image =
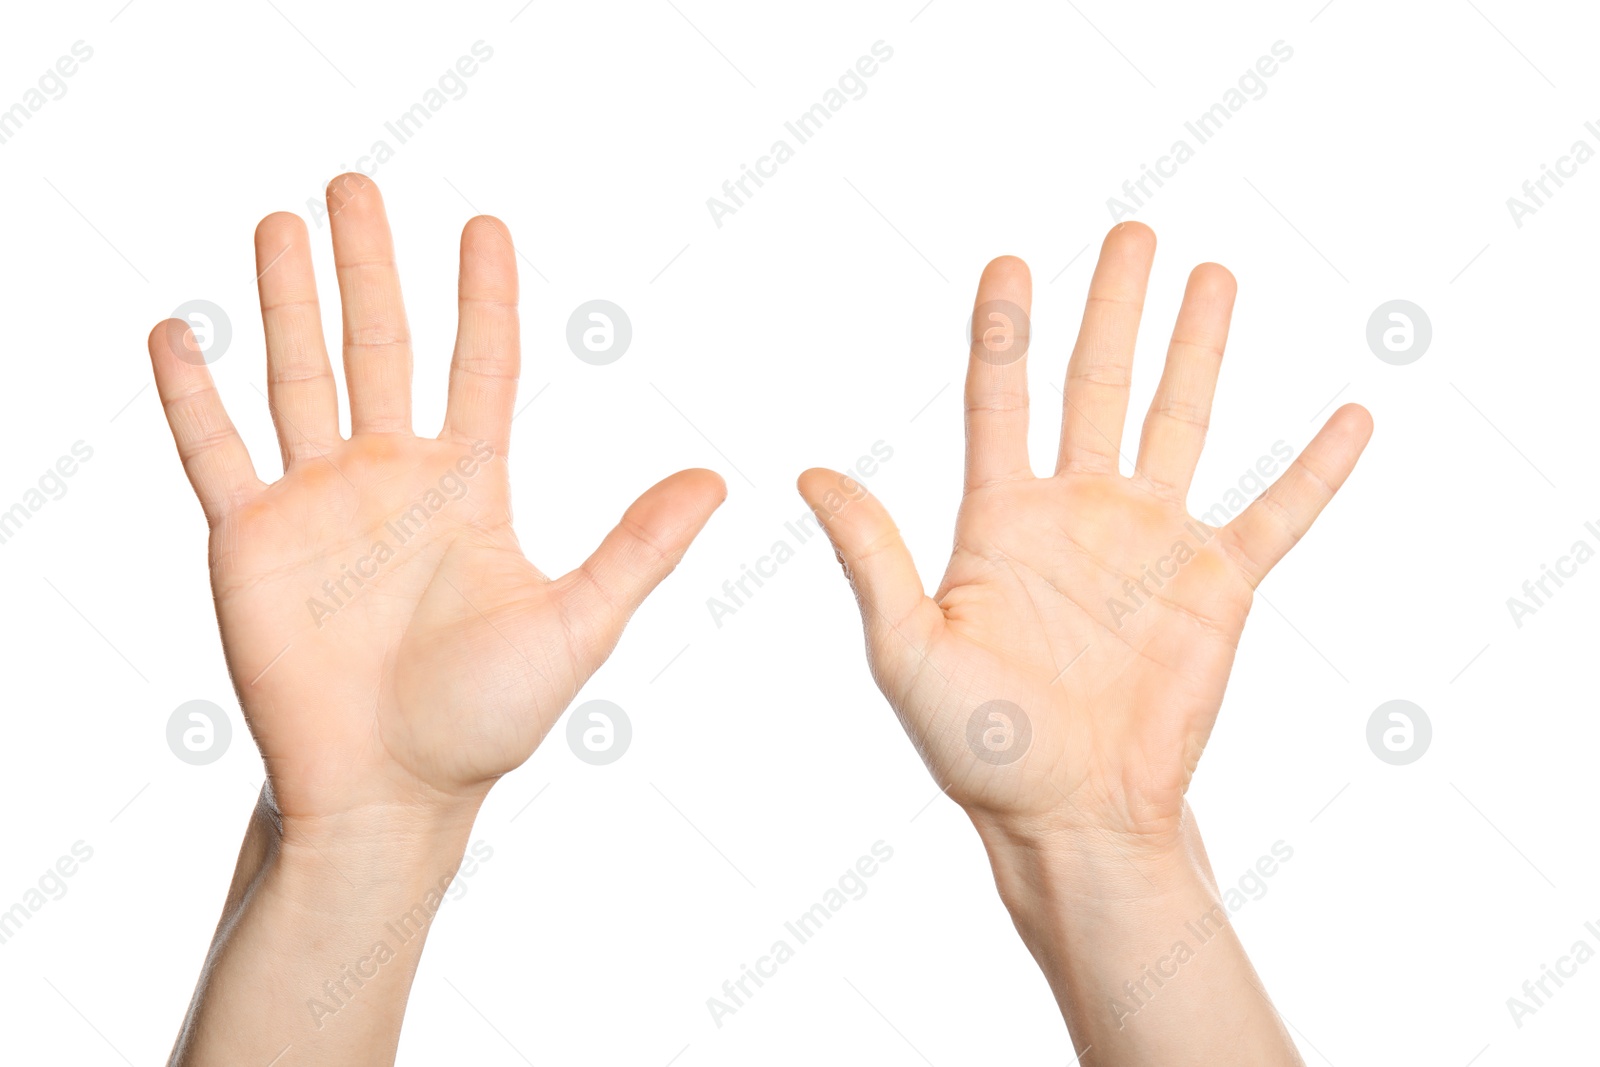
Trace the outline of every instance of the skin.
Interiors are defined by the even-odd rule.
[[[938,589],[929,597],[886,509],[855,481],[829,470],[809,470],[798,485],[834,542],[861,607],[872,673],[935,778],[970,816],[988,850],[1002,898],[1052,987],[1084,1064],[1300,1064],[1300,1059],[1225,916],[1185,792],[1215,721],[1254,589],[1303,534],[1348,475],[1371,434],[1371,416],[1356,404],[1340,408],[1270,489],[1219,530],[1188,516],[1185,502],[1205,434],[1237,286],[1228,270],[1206,263],[1192,272],[1131,477],[1118,469],[1133,351],[1156,241],[1147,226],[1125,222],[1104,241],[1068,371],[1058,461],[1051,476],[1035,477],[1027,455],[1026,316],[1032,289],[1026,264],[1007,256],[989,263],[979,283],[966,391],[967,463],[953,553]],[[1006,330],[996,301],[1021,309]],[[976,715],[985,733],[969,744],[969,723]],[[1193,958],[1173,959],[1180,940]]]
[[[255,232],[271,408],[282,452],[284,477],[270,484],[260,481],[182,321],[163,321],[149,336],[155,378],[180,457],[210,524],[210,571],[227,663],[269,776],[245,839],[230,896],[171,1062],[192,1065],[284,1062],[353,1065],[393,1062],[403,1011],[432,910],[462,858],[475,813],[495,780],[524,763],[585,681],[612,651],[629,616],[675,565],[726,493],[721,477],[705,469],[679,472],[643,493],[585,563],[553,580],[524,558],[512,528],[506,461],[519,367],[516,258],[505,225],[485,215],[468,221],[461,239],[459,324],[444,428],[434,439],[414,436],[410,410],[411,348],[383,201],[372,181],[352,173],[329,185],[328,206],[342,308],[351,436],[341,437],[336,386],[325,348],[306,226],[292,213],[271,214]],[[399,938],[389,924],[404,915],[420,916],[418,933]],[[381,540],[394,552],[379,563],[372,549]],[[391,958],[373,958],[380,940]]]

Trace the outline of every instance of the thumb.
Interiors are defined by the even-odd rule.
[[[675,473],[644,492],[623,514],[618,523],[583,565],[558,580],[563,608],[578,654],[590,656],[595,667],[613,649],[626,622],[654,588],[676,567],[691,543],[728,493],[723,478],[708,469],[691,469]]]
[[[884,623],[897,631],[924,600],[924,590],[911,556],[899,532],[884,507],[856,479],[820,467],[805,471],[798,480],[799,492],[816,515],[836,549],[857,596],[868,632]]]

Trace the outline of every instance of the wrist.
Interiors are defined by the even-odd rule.
[[[343,801],[338,807],[318,805],[326,810],[306,810],[304,805],[289,806],[281,803],[269,778],[258,798],[256,816],[270,824],[279,839],[291,845],[321,846],[415,850],[445,843],[468,834],[487,791],[458,795],[433,792],[425,796],[402,799],[381,798]]]
[[[1092,1047],[1104,1063],[1300,1065],[1300,1059],[1265,995],[1232,926],[1230,906],[1219,893],[1190,811],[1184,806],[1173,835],[1161,837],[1119,834],[1103,828],[973,817],[993,864],[997,886],[1021,937],[1049,981],[1080,1054]]]
[[[1013,913],[1064,902],[1114,909],[1121,904],[1142,910],[1159,908],[1163,900],[1190,902],[1208,889],[1207,865],[1198,834],[1186,809],[1180,826],[1163,833],[1130,833],[1048,815],[1023,818],[968,812],[988,854],[1001,897]]]
[[[1096,820],[1069,802],[1048,811],[1022,813],[969,809],[965,812],[992,855],[1045,859],[1057,865],[1095,868],[1114,860],[1125,863],[1130,857],[1142,865],[1160,867],[1182,862],[1193,845],[1198,845],[1198,836],[1186,805],[1177,818],[1160,820],[1157,824],[1135,830],[1113,824],[1113,820]]]
[[[374,804],[332,814],[287,815],[275,809],[269,790],[264,788],[258,813],[272,829],[270,850],[274,877],[282,889],[323,911],[360,911],[365,901],[390,903],[397,894],[418,894],[432,886],[442,891],[453,880],[467,846],[479,804],[475,802],[417,805]]]
[[[446,899],[459,895],[454,885],[471,831],[476,805],[458,807],[371,805],[330,815],[286,817],[273,803],[270,790],[264,790],[249,827],[202,987],[210,991],[193,1003],[173,1063],[267,1062],[287,1044],[318,1062],[391,1062],[406,999],[433,921]]]

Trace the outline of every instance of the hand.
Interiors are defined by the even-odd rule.
[[[512,531],[506,459],[519,366],[516,259],[506,228],[489,216],[469,220],[461,240],[458,331],[444,428],[436,439],[414,437],[410,408],[411,348],[388,225],[378,188],[357,174],[330,185],[329,212],[343,310],[345,375],[350,395],[351,437],[341,438],[335,383],[324,346],[306,227],[295,214],[271,214],[255,232],[272,408],[285,474],[270,486],[258,477],[181,320],[166,320],[149,337],[156,381],[182,460],[211,525],[210,571],[225,651],[245,715],[262,751],[276,808],[285,819],[312,820],[371,809],[402,810],[478,802],[494,780],[524,762],[578,690],[612,650],[629,615],[674,566],[726,493],[720,477],[707,470],[682,471],[644,493],[585,564],[553,582],[526,560]]]
[[[968,459],[953,554],[939,589],[928,598],[901,537],[881,505],[854,482],[822,469],[802,474],[799,488],[829,531],[860,601],[873,674],[937,781],[979,822],[1035,838],[1106,835],[1161,850],[1181,847],[1185,791],[1212,728],[1255,587],[1304,533],[1350,472],[1371,433],[1370,415],[1356,404],[1341,408],[1272,488],[1219,530],[1188,515],[1184,502],[1200,454],[1235,294],[1234,278],[1222,266],[1203,264],[1192,272],[1131,478],[1117,470],[1135,339],[1154,249],[1154,233],[1139,223],[1125,223],[1106,237],[1069,367],[1059,457],[1052,477],[1034,477],[1027,456],[1026,317],[1032,290],[1026,265],[1009,256],[990,262],[979,283],[966,393]]]

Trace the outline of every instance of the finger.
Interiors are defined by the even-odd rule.
[[[265,488],[255,473],[246,448],[226,412],[188,324],[180,319],[169,319],[157,324],[148,337],[148,346],[159,395],[182,463],[210,524],[214,526],[243,499]]]
[[[1358,404],[1348,404],[1337,410],[1286,472],[1223,530],[1224,542],[1254,587],[1283,557],[1297,543],[1350,474],[1371,435],[1373,426],[1370,414]]]
[[[345,376],[351,406],[351,434],[410,433],[412,353],[390,232],[382,199],[374,182],[354,172],[337,177],[328,187],[327,200],[343,313]]]
[[[568,628],[578,651],[595,667],[611,651],[628,619],[651,591],[672,571],[714,511],[726,497],[726,485],[716,472],[693,468],[671,475],[646,491],[627,509],[619,523],[581,566],[558,581]]]
[[[965,396],[967,448],[965,492],[1001,481],[1032,477],[1027,451],[1028,399],[1026,360],[1030,332],[1031,276],[1024,261],[1006,255],[990,262],[981,276],[975,300]]]
[[[1162,377],[1143,427],[1137,469],[1145,478],[1182,499],[1186,495],[1202,451],[1237,287],[1232,274],[1218,264],[1201,264],[1191,273],[1172,337]]]
[[[856,594],[869,635],[886,626],[899,632],[925,599],[924,589],[904,540],[881,503],[853,478],[820,467],[802,473],[797,487],[830,538]]]
[[[515,255],[508,230],[500,220],[481,215],[469,221],[462,233],[458,304],[459,324],[451,371],[444,433],[488,442],[500,456],[506,455],[520,364],[517,269]]]
[[[1115,227],[1107,234],[1091,283],[1080,331],[1069,363],[1063,409],[1063,423],[1057,471],[1117,472],[1136,337],[1155,248],[1155,234],[1143,223],[1126,222]]]
[[[307,230],[303,221],[294,213],[280,212],[267,216],[256,228],[255,241],[258,284],[267,350],[268,398],[286,470],[298,462],[325,457],[340,440],[337,391],[324,340]]]

